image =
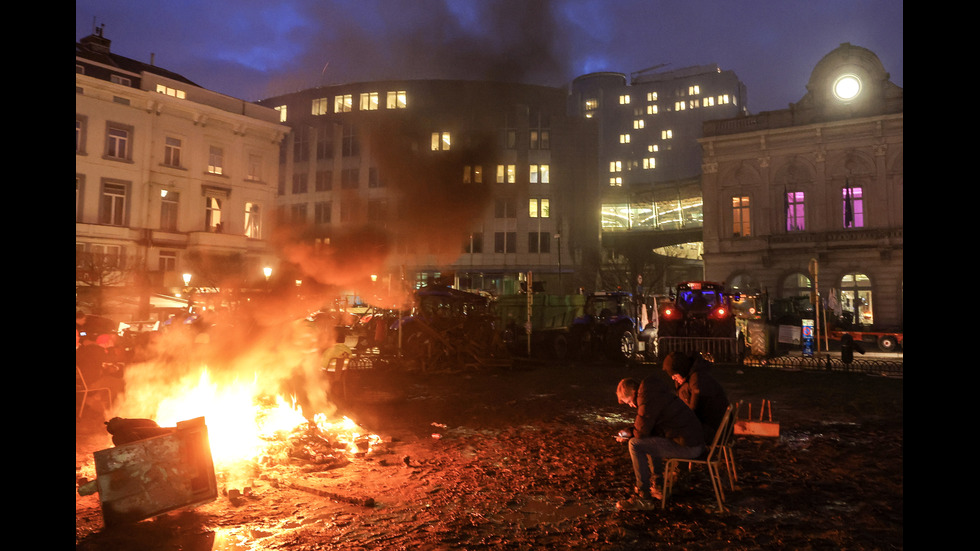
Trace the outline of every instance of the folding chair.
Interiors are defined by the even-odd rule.
[[[724,512],[724,493],[721,481],[720,469],[725,461],[725,445],[730,442],[734,431],[735,416],[734,411],[738,405],[730,404],[725,413],[711,444],[703,455],[695,459],[679,458],[666,458],[664,473],[664,484],[662,494],[662,508],[666,508],[666,504],[676,480],[679,463],[687,463],[689,468],[696,463],[706,465],[720,512]]]
[[[726,469],[731,489],[734,490],[737,479],[737,472],[736,468],[733,448],[735,443],[735,437],[734,426],[738,419],[738,413],[741,405],[741,401],[732,404],[731,419],[733,430],[728,433],[726,441],[720,443],[723,458],[725,462]]]
[[[111,390],[107,387],[91,388],[90,389],[79,367],[76,364],[76,395],[81,393],[82,397],[78,413],[78,418],[80,419],[84,410],[86,401],[89,394],[96,393],[104,391],[108,400],[108,404],[111,409],[112,395]]]

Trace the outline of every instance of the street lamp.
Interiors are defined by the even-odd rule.
[[[187,296],[187,310],[188,314],[192,312],[193,299],[192,290],[190,289],[191,273],[184,273],[182,276]]]
[[[272,271],[271,267],[267,267],[269,266],[263,268],[263,273],[267,283],[271,275]]]

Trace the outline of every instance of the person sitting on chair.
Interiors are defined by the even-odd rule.
[[[662,494],[656,484],[656,474],[652,468],[652,464],[664,458],[697,458],[705,451],[705,442],[700,422],[692,410],[683,403],[670,389],[660,375],[646,377],[641,383],[632,378],[621,379],[616,391],[618,402],[637,409],[636,419],[632,427],[620,432],[617,440],[621,442],[627,441],[635,477],[635,490],[640,505],[651,499],[662,500]],[[621,507],[635,506],[635,501],[625,504],[617,504]]]
[[[673,352],[664,359],[663,370],[673,379],[678,397],[694,412],[702,424],[705,442],[710,444],[730,403],[722,386],[709,372],[710,362],[704,359],[700,353],[695,352],[691,358],[680,352]]]

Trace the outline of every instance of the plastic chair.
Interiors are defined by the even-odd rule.
[[[76,395],[81,393],[82,397],[78,413],[78,418],[80,419],[84,410],[86,401],[89,394],[96,393],[104,391],[108,400],[109,409],[112,407],[112,395],[111,391],[108,387],[90,388],[87,383],[79,367],[76,364]]]
[[[665,508],[677,477],[679,464],[687,463],[689,468],[696,464],[706,465],[720,512],[724,512],[724,492],[721,480],[721,468],[726,462],[726,446],[730,447],[733,438],[734,430],[736,404],[730,404],[725,413],[711,444],[703,455],[695,459],[681,458],[666,458],[662,496],[662,508]]]

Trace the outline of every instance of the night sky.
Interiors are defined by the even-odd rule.
[[[628,74],[665,63],[661,71],[714,63],[735,73],[748,88],[748,107],[751,113],[784,108],[802,98],[811,71],[821,58],[844,42],[870,49],[879,56],[893,83],[903,87],[903,2],[892,0],[245,0],[174,0],[141,2],[130,0],[76,0],[76,42],[102,24],[113,52],[148,63],[153,53],[155,63],[213,91],[252,101],[322,85],[389,79],[483,79],[561,86],[581,75],[602,70]]]

